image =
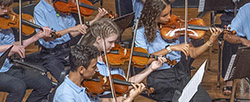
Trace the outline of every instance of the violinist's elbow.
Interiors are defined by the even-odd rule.
[[[198,55],[194,50],[190,50],[190,56],[191,58],[195,58],[199,56]]]

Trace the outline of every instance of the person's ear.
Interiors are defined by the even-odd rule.
[[[82,66],[79,66],[81,67],[77,67],[79,68],[77,69],[79,73],[83,74],[86,70],[86,68]]]
[[[96,41],[99,45],[102,41],[102,40],[100,36],[98,36],[96,37]]]

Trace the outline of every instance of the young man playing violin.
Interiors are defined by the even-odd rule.
[[[100,52],[104,52],[106,49],[107,54],[115,45],[115,43],[120,33],[119,32],[118,26],[112,21],[108,19],[100,19],[92,24],[88,29],[85,37],[81,42],[82,45],[92,45],[96,47]],[[159,57],[157,61],[153,61],[148,68],[144,70],[140,73],[130,78],[129,79],[130,82],[137,83],[141,82],[144,78],[148,76],[150,73],[158,68],[162,65],[162,63],[166,62],[166,58],[160,57]],[[101,75],[105,76],[109,76],[108,69],[102,56],[99,56],[97,59],[97,65],[98,71]],[[118,74],[124,76],[125,76],[123,69],[111,67],[110,70],[112,75],[114,74]],[[108,95],[108,92],[104,92],[104,94],[102,95],[100,95],[102,101],[106,102],[107,101],[108,102],[112,99],[103,97],[110,97],[106,95]],[[106,46],[104,47],[104,42]],[[104,37],[105,41],[103,39]]]
[[[64,81],[57,89],[54,98],[53,102],[89,102],[94,101],[90,99],[86,92],[86,89],[83,84],[84,79],[92,79],[92,77],[95,73],[97,70],[97,58],[100,54],[99,50],[95,47],[92,45],[88,46],[82,45],[76,45],[71,48],[70,58],[70,64],[71,68],[69,73],[66,77]],[[129,97],[118,102],[124,101],[122,102],[132,102],[132,101],[134,98],[136,96],[144,90],[145,86],[142,84],[136,84],[132,86],[135,88],[131,90]]]
[[[66,65],[68,65],[68,57],[70,48],[69,41],[71,38],[76,36],[80,34],[85,34],[86,32],[87,26],[85,25],[76,25],[76,21],[75,20],[71,14],[64,14],[56,11],[54,7],[54,0],[40,0],[40,1],[36,6],[34,10],[34,16],[36,23],[37,24],[41,26],[47,26],[52,29],[57,31],[56,33],[63,36],[54,40],[50,41],[47,42],[42,39],[39,39],[39,41],[42,46],[41,54],[41,58],[43,61],[43,66],[54,76],[57,81],[60,81],[60,76]],[[107,13],[108,12],[104,9],[98,9],[99,13],[97,15],[93,20],[89,22],[90,25],[95,21],[97,20]]]
[[[160,68],[150,74],[147,78],[147,85],[155,89],[154,93],[150,94],[150,97],[158,101],[172,101],[173,96],[176,90],[181,91],[185,86],[189,79],[189,75],[187,72],[187,70],[180,61],[181,57],[181,52],[188,56],[194,58],[198,56],[205,51],[208,47],[212,46],[213,42],[216,40],[218,35],[220,34],[221,30],[216,28],[216,29],[212,28],[210,30],[212,34],[210,38],[206,43],[201,46],[196,48],[189,44],[184,44],[184,37],[180,37],[172,40],[168,39],[164,39],[160,34],[160,25],[168,22],[170,18],[170,12],[171,8],[169,0],[145,0],[144,7],[141,13],[141,16],[139,20],[139,28],[136,33],[136,38],[135,43],[136,47],[140,47],[144,48],[148,50],[149,54],[158,55],[162,55],[173,60],[177,60],[178,64],[171,66],[167,64],[163,64]],[[211,101],[208,95],[202,101]],[[150,62],[154,60],[150,60]]]
[[[46,99],[46,97],[49,93],[52,87],[51,85],[51,81],[45,76],[41,75],[39,72],[27,69],[23,69],[22,67],[14,66],[14,65],[10,63],[8,59],[6,59],[3,65],[0,69],[0,91],[7,92],[9,93],[6,99],[6,102],[21,102],[26,92],[26,89],[33,89],[32,93],[31,93],[26,101],[29,102],[41,102],[41,101]],[[20,57],[24,58],[25,56],[25,47],[36,41],[41,38],[45,38],[50,37],[50,33],[52,32],[49,28],[43,27],[43,30],[40,31],[36,34],[30,38],[23,40],[23,45],[20,45],[19,42],[15,42],[14,34],[13,33],[12,29],[1,29],[0,27],[0,55],[2,55],[4,51],[10,47],[10,46],[14,45],[9,54],[9,56],[15,53],[16,53],[21,56]],[[13,0],[0,0],[0,16],[4,15],[8,13],[8,7],[12,4]]]
[[[223,35],[224,40],[225,40],[230,43],[235,44],[241,44],[245,46],[250,47],[250,23],[249,25],[250,17],[249,11],[250,7],[250,3],[247,3],[239,9],[237,15],[236,15],[228,26],[228,27],[232,28],[229,30],[234,31],[232,30],[236,31],[236,36],[234,35],[232,35],[232,33],[228,31],[224,31],[224,37]],[[233,81],[226,81],[225,86],[223,90],[225,95],[230,95],[232,90]],[[222,69],[222,75],[224,76],[226,73],[228,67],[226,67]]]

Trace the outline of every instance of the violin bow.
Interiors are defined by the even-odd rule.
[[[131,66],[133,54],[134,49],[134,45],[136,34],[136,33],[138,26],[139,19],[137,17],[135,27],[133,33],[133,38],[131,48],[131,52],[129,61],[128,68],[127,72],[126,81],[128,81],[130,73]]]
[[[185,0],[185,44],[187,44],[187,32],[188,34],[187,30],[188,24],[187,25],[188,13],[188,0]]]
[[[187,20],[188,18],[188,0],[185,0],[185,44],[187,44],[187,36],[188,30],[187,32],[188,26]],[[186,55],[186,60],[188,60],[188,57]]]
[[[116,95],[113,83],[113,79],[112,78],[110,69],[107,56],[106,50],[106,46],[104,32],[102,29],[101,33],[102,32],[100,35],[102,39],[103,45],[103,49],[106,63],[107,69],[108,67],[109,78],[111,90],[112,95],[113,99],[113,102],[117,102]]]
[[[22,0],[19,0],[19,39],[20,45],[23,45],[22,38],[22,22],[21,24],[22,18]]]
[[[83,24],[82,21],[82,19],[80,11],[79,1],[77,0],[76,1],[76,2],[78,13],[79,21],[81,25]],[[79,45],[84,37],[86,35],[82,35],[80,39],[77,44]]]
[[[20,45],[23,45],[22,36],[22,21],[21,23],[22,19],[22,0],[19,0],[19,41]],[[20,61],[23,62],[25,61],[21,58]]]

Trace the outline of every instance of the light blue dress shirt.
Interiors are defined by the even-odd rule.
[[[60,14],[55,11],[54,7],[53,7],[45,1],[43,0],[41,0],[36,6],[34,9],[34,17],[36,24],[40,25],[40,26],[44,27],[48,26],[48,27],[53,29],[54,30],[58,31],[66,29],[72,27],[76,25],[76,22],[72,15],[68,14]],[[40,44],[45,47],[48,48],[54,48],[57,44],[61,44],[66,42],[70,40],[70,38],[69,34],[68,34],[63,35],[63,36],[52,41],[46,42],[42,39],[39,39]],[[38,29],[37,31],[39,31]]]
[[[101,75],[105,76],[109,76],[108,69],[105,63],[103,62],[99,62],[98,60],[97,65],[98,71]],[[115,68],[111,67],[110,72],[111,70],[111,75],[115,74],[119,74],[120,75],[125,76],[124,71],[122,68]]]
[[[64,80],[64,81],[56,90],[55,96],[54,97],[53,102],[91,102],[90,98],[88,96],[85,91],[85,88],[84,87],[80,87],[78,86],[68,78],[68,75],[67,75]]]
[[[248,3],[246,4],[239,9],[237,14],[235,18],[233,19],[231,23],[228,27],[231,27],[231,30],[234,30],[238,33],[236,34],[237,36],[246,37],[249,41],[250,39],[250,11],[249,13],[250,7],[250,3]]]
[[[159,51],[166,48],[164,47],[167,45],[175,45],[180,44],[184,42],[184,37],[179,37],[178,39],[174,40],[163,40],[163,39],[160,34],[160,32],[161,31],[157,30],[156,35],[156,37],[154,41],[150,43],[146,40],[146,36],[144,34],[144,27],[142,27],[138,29],[136,33],[135,46],[138,47],[144,48],[147,49],[149,54],[151,54],[155,52]],[[181,52],[179,51],[173,51],[171,52],[167,54],[166,53],[166,58],[169,58],[171,60],[177,60],[175,61],[179,62],[181,58]],[[166,63],[165,63],[158,69],[157,70],[167,69],[172,67],[170,66]],[[189,42],[189,39],[188,40]]]
[[[140,18],[141,12],[143,8],[143,2],[140,0],[132,0],[133,9],[133,13],[134,11],[135,13],[134,23],[136,23],[136,19],[139,18]]]
[[[12,45],[15,41],[14,34],[13,36],[13,31],[10,29],[1,29],[0,32],[0,45]],[[6,72],[10,69],[13,64],[10,64],[8,59],[6,59],[0,71],[1,72]],[[0,52],[0,56],[4,53],[3,51],[1,54]]]

